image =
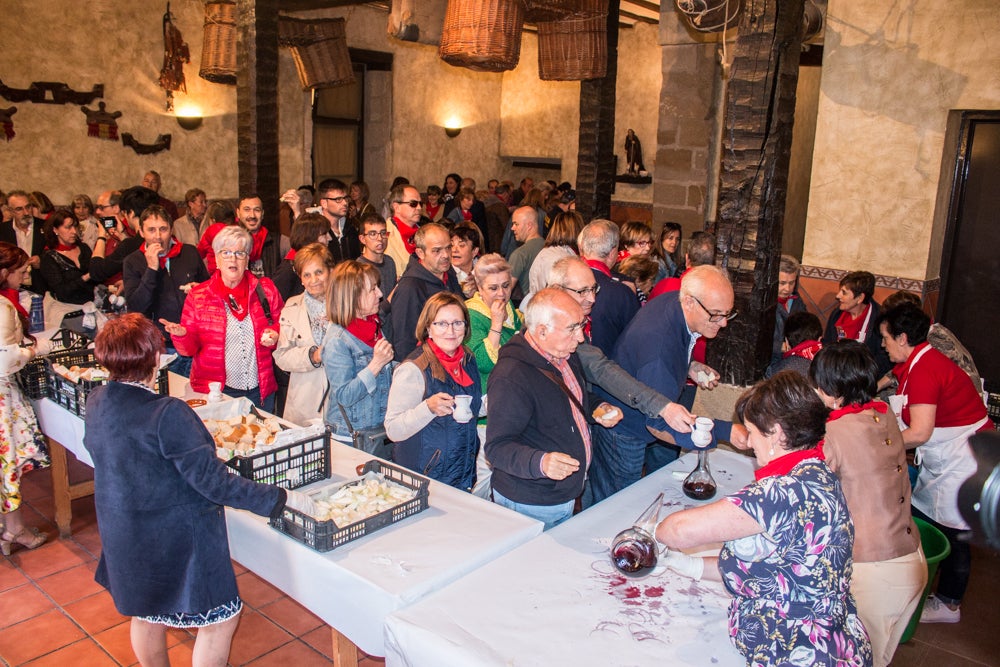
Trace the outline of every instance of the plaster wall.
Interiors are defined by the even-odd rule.
[[[870,270],[874,273],[920,280],[937,278],[940,268],[945,212],[935,208],[948,109],[1000,109],[1000,53],[995,46],[1000,20],[995,3],[969,0],[942,3],[931,0],[911,0],[905,3],[861,3],[850,0],[830,0],[803,260],[814,266]]]
[[[627,130],[633,128],[642,145],[644,166],[650,174],[655,173],[656,157],[656,141],[659,122],[659,100],[663,75],[658,26],[644,23],[637,23],[633,29],[620,29],[619,36],[617,95],[615,121],[615,149],[618,160],[617,173],[624,173],[628,165],[624,146]],[[617,183],[613,200],[653,204],[653,186]]]

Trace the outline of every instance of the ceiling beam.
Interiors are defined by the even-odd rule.
[[[285,12],[292,11],[298,11],[317,10],[350,6],[356,5],[373,4],[370,0],[284,0],[281,4],[281,10]],[[385,6],[389,5],[388,2],[373,3]]]
[[[659,20],[642,15],[633,13],[622,8],[619,12],[619,16],[634,20],[639,22],[643,22],[651,24],[658,24]]]

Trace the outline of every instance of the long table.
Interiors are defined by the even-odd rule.
[[[719,582],[694,582],[661,567],[642,578],[625,578],[615,570],[609,559],[609,543],[619,531],[630,526],[661,490],[665,492],[661,518],[676,510],[700,504],[682,495],[681,480],[696,464],[695,455],[688,455],[419,602],[390,615],[386,622],[386,664],[391,667],[446,667],[530,665],[695,665],[742,666],[746,662],[730,643],[727,630],[728,595]],[[719,488],[717,497],[736,491],[752,479],[752,459],[732,452],[713,451],[709,461]]]

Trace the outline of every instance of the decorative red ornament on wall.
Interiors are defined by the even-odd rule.
[[[115,120],[123,115],[121,111],[110,112],[106,111],[106,105],[103,101],[99,103],[97,110],[92,110],[85,106],[81,106],[81,110],[87,117],[88,136],[103,139],[115,141],[119,140],[118,127]]]
[[[14,106],[4,109],[0,109],[0,126],[3,130],[5,140],[9,142],[15,135],[12,119],[13,114],[17,112],[17,108]]]

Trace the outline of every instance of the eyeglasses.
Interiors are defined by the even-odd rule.
[[[386,238],[390,235],[388,231],[382,231],[372,230],[364,233],[363,235],[371,239]]]
[[[651,241],[647,240],[643,240],[645,241],[638,241],[631,244],[632,245],[638,247],[651,247]]]
[[[218,253],[221,258],[228,259],[246,259],[249,257],[249,253],[245,251],[233,250],[223,250]]]
[[[595,283],[594,285],[579,289],[571,288],[565,285],[560,285],[563,289],[577,294],[582,297],[590,295],[596,296],[600,292],[601,286]]]
[[[569,333],[574,334],[578,331],[584,330],[587,324],[587,320],[586,319],[580,322],[575,323],[567,327],[566,329]]]
[[[693,300],[709,315],[709,322],[716,323],[723,321],[730,321],[738,315],[737,311],[733,310],[727,313],[720,314],[718,313],[713,313],[707,309],[697,297],[690,295]]]
[[[435,327],[441,330],[450,329],[455,332],[465,331],[466,325],[465,321],[454,321],[450,322],[440,321],[430,323]]]
[[[402,205],[407,205],[412,208],[417,208],[421,206],[422,202],[419,200],[411,200],[407,201],[400,201],[395,203]]]
[[[502,283],[498,285],[486,285],[485,290],[492,293],[495,293],[502,290],[503,291],[509,290],[511,286],[511,282],[507,281]]]
[[[332,201],[336,203],[342,202],[348,199],[348,196],[344,195],[345,196],[333,197],[322,197],[320,201]]]

